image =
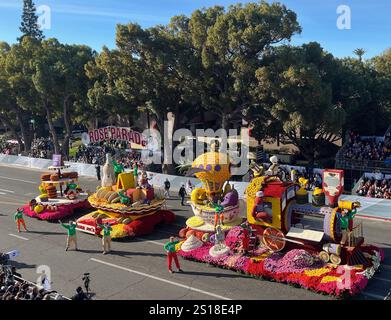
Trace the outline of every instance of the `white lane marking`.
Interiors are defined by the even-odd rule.
[[[232,299],[222,296],[206,291],[200,289],[185,285],[172,281],[168,280],[148,274],[134,270],[120,266],[100,260],[94,258],[90,258],[90,261],[98,262],[99,263],[119,269],[140,275],[149,278],[166,283],[189,290],[207,295],[223,300],[232,300]]]
[[[15,193],[15,191],[4,189],[0,189],[0,191],[11,193]]]
[[[28,241],[29,239],[24,237],[12,234],[9,234],[9,236],[12,236],[23,240]]]
[[[376,276],[372,278],[378,280],[385,282],[390,282],[391,284],[391,280],[389,279],[387,279],[380,277],[379,277]]]
[[[380,295],[375,294],[366,292],[361,293],[365,296],[366,296],[377,299],[384,300],[384,297]]]
[[[19,179],[6,177],[4,176],[0,176],[0,178],[10,180],[23,182],[32,184],[36,184],[36,182],[30,181]]]
[[[17,205],[19,204],[16,202],[2,201],[0,201],[0,204],[13,205]],[[23,203],[18,203],[20,204],[21,204]]]
[[[0,192],[0,195],[6,195],[6,193],[2,192]]]

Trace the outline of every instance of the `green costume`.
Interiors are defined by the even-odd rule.
[[[114,167],[114,171],[116,175],[117,175],[124,172],[124,168],[122,164],[118,164],[114,159],[112,162],[112,163]]]
[[[176,252],[175,246],[179,243],[179,241],[175,241],[173,242],[168,242],[164,245],[164,249],[169,252]]]
[[[103,225],[99,224],[97,225],[103,230],[103,234],[106,238],[106,236],[110,236],[111,235],[112,227],[109,225],[105,226],[107,225]]]
[[[63,223],[60,224],[63,226],[66,230],[67,228],[68,236],[72,236],[76,235],[76,224],[68,225],[67,225]]]
[[[355,209],[351,211],[350,211],[344,216],[341,215],[343,214],[340,214],[339,219],[341,223],[341,229],[343,230],[347,230],[349,227],[349,221],[353,219],[355,215],[357,210]]]
[[[22,219],[23,219],[23,211],[17,211],[14,215],[14,220],[16,221]]]

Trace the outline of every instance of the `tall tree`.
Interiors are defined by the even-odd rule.
[[[36,8],[34,2],[31,0],[23,0],[23,7],[22,20],[20,30],[23,35],[17,40],[21,41],[25,36],[31,37],[35,39],[40,41],[44,39],[43,33],[38,24],[38,17],[36,14]]]
[[[33,132],[29,121],[34,118],[35,115],[40,113],[39,102],[39,98],[34,86],[32,79],[35,69],[33,61],[40,55],[40,42],[30,37],[24,37],[21,43],[16,44],[11,47],[7,53],[0,72],[3,73],[6,80],[11,91],[13,99],[12,109],[15,115],[15,119],[18,124],[23,140],[23,148],[25,152],[29,152],[31,148],[31,144],[33,136]]]
[[[362,58],[366,52],[366,50],[362,48],[358,48],[353,51],[353,52],[358,58],[360,62],[362,62]]]
[[[192,14],[190,22],[193,44],[202,60],[202,89],[200,93],[205,107],[217,114],[221,121],[222,128],[227,129],[230,121],[234,116],[240,116],[243,109],[249,106],[251,102],[251,97],[248,92],[255,80],[255,72],[260,65],[265,51],[269,48],[285,40],[289,41],[294,34],[302,32],[295,13],[279,3],[269,4],[263,0],[258,3],[237,4],[229,7],[226,12],[221,6],[196,11]]]
[[[157,123],[163,138],[164,121],[168,120],[169,113],[173,115],[174,130],[177,128],[187,114],[195,112],[200,105],[196,87],[199,80],[200,62],[195,55],[191,43],[191,36],[189,30],[188,18],[181,16],[173,18],[168,26],[158,26],[144,30],[138,24],[118,25],[117,30],[118,61],[120,68],[120,75],[116,85],[119,91],[128,102],[130,106],[147,106],[157,119]],[[172,173],[176,168],[172,164],[162,167],[165,172]]]
[[[333,56],[323,51],[318,43],[309,43],[300,47],[282,46],[273,48],[268,56],[264,58],[264,65],[256,71],[256,75],[258,83],[253,93],[258,103],[249,109],[254,109],[249,120],[255,128],[262,126],[264,130],[275,129],[280,132],[286,143],[291,143],[295,145],[306,159],[313,163],[319,155],[322,144],[334,142],[341,137],[341,129],[345,119],[345,112],[339,102],[334,100],[332,87],[335,77],[336,63]],[[276,133],[268,131],[269,135],[273,137]],[[269,127],[270,123],[275,125]]]
[[[68,156],[69,146],[69,141],[72,129],[72,114],[74,117],[77,113],[76,106],[82,107],[86,105],[86,97],[88,89],[88,79],[85,74],[84,66],[93,59],[93,52],[88,46],[67,45],[63,45],[56,39],[48,39],[41,42],[40,52],[32,62],[34,69],[32,77],[35,89],[39,96],[41,107],[46,116],[54,147],[56,153],[61,153],[65,156]],[[64,122],[65,132],[61,149],[60,143],[55,126],[55,121],[60,121]]]

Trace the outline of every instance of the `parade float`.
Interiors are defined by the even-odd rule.
[[[111,238],[116,239],[145,235],[153,232],[155,226],[160,223],[171,223],[175,220],[175,216],[173,212],[165,209],[165,199],[161,196],[156,195],[153,187],[149,183],[146,172],[139,173],[137,168],[132,172],[123,172],[123,169],[107,153],[106,158],[106,162],[103,168],[103,175],[101,185],[88,199],[90,203],[96,210],[82,217],[77,220],[77,229],[84,232],[96,235],[101,235],[102,229],[98,226],[108,222],[112,227]]]
[[[229,157],[225,154],[217,152],[209,152],[200,156],[193,162],[191,167],[187,173],[188,176],[195,175],[202,183],[202,187],[195,188],[191,193],[189,204],[193,210],[194,216],[186,220],[186,227],[180,231],[180,236],[183,237],[193,235],[185,245],[186,246],[191,242],[200,244],[200,241],[209,242],[210,238],[220,238],[232,228],[241,224],[243,220],[240,216],[239,199],[239,195],[237,190],[229,184],[228,180],[231,176],[231,166]],[[218,249],[223,251],[228,249],[221,245],[212,249],[213,250]],[[216,234],[216,225],[218,230]]]
[[[218,206],[214,220],[200,215],[200,210],[194,210],[195,216],[187,221],[187,227],[179,233],[183,239],[177,246],[178,252],[183,258],[237,271],[251,276],[290,284],[294,286],[307,288],[316,292],[339,297],[353,296],[363,290],[380,265],[384,257],[383,251],[375,246],[365,243],[362,223],[355,224],[354,213],[361,203],[338,200],[343,190],[343,171],[335,170],[323,170],[323,187],[316,189],[311,201],[306,186],[308,181],[301,179],[298,184],[282,180],[276,175],[256,175],[246,188],[247,220],[240,224],[239,220],[224,231],[225,219],[219,219],[218,213],[229,209]],[[220,188],[215,188],[213,183],[221,183],[221,178],[215,174],[200,176],[200,173],[212,171],[200,166],[199,159],[211,159],[207,153],[193,163],[193,168],[197,168],[197,175],[208,180],[205,190],[207,200],[214,203],[222,194]],[[196,198],[192,196],[192,202],[198,201],[200,195],[204,198],[203,192],[199,191]],[[199,229],[203,224],[209,224],[207,228]],[[213,159],[221,159],[224,157],[215,155]]]
[[[40,178],[41,182],[39,186],[40,195],[30,201],[27,205],[23,206],[23,211],[25,215],[42,220],[55,221],[73,215],[75,210],[90,209],[91,207],[88,201],[88,193],[83,191],[78,184],[78,172],[65,172],[70,167],[64,164],[61,155],[53,155],[53,165],[48,168],[51,173],[43,173]]]

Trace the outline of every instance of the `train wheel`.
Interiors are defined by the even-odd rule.
[[[278,252],[284,249],[286,242],[284,239],[284,234],[279,230],[272,228],[269,227],[264,231],[262,241],[265,246],[270,250],[274,252]]]
[[[331,263],[338,265],[342,262],[340,261],[342,261],[340,256],[333,254],[332,255],[331,253],[330,258]]]
[[[325,251],[321,251],[319,254],[319,258],[324,262],[326,263],[329,262],[330,258],[329,253],[328,253]]]

